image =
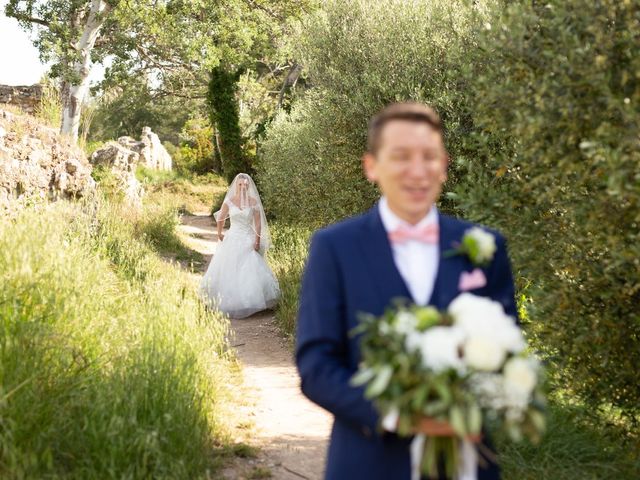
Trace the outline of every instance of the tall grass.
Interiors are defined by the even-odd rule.
[[[159,259],[148,244],[136,236],[136,225],[123,208],[107,204],[95,209],[64,203],[21,212],[13,221],[0,218],[0,478],[48,478],[117,479],[159,478],[186,479],[210,477],[216,466],[215,446],[225,435],[219,413],[231,362],[226,352],[227,321],[203,308],[187,275]]]
[[[276,322],[281,331],[290,339],[294,335],[300,285],[301,278],[307,257],[309,242],[312,230],[302,226],[295,226],[275,222],[269,225],[274,246],[269,250],[268,258],[270,265],[278,279],[281,291],[281,297],[275,313]]]
[[[194,213],[209,212],[212,202],[216,202],[218,198],[223,198],[227,188],[227,182],[221,177],[212,173],[204,175],[189,174],[184,172],[154,170],[139,166],[136,172],[136,177],[145,186],[146,196],[145,203],[150,204],[162,202],[173,204],[181,213]]]
[[[44,77],[41,81],[42,89],[42,95],[39,104],[34,112],[34,116],[43,123],[52,128],[59,129],[61,125],[62,115],[62,101],[59,89],[55,84],[54,80],[48,77]]]
[[[524,442],[515,444],[502,438],[497,439],[500,453],[500,461],[506,480],[539,480],[543,479],[566,480],[611,480],[640,478],[640,459],[636,450],[630,444],[621,442],[619,432],[604,428],[587,420],[591,416],[581,407],[554,403],[549,410],[548,429],[539,446]]]

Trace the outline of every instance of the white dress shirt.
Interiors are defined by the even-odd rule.
[[[403,243],[391,244],[395,264],[409,290],[414,302],[419,305],[426,305],[430,299],[432,294],[439,264],[439,246],[435,244],[429,244],[413,240],[409,240]],[[438,213],[435,205],[431,208],[427,215],[414,226],[398,217],[390,208],[386,198],[382,197],[379,203],[379,212],[385,229],[388,233],[403,225],[415,228],[424,227],[433,223],[438,224]]]

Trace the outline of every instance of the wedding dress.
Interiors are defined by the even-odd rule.
[[[269,232],[257,191],[251,180],[250,195],[240,203],[245,204],[241,207],[232,202],[230,194],[225,200],[231,225],[223,240],[218,246],[215,254],[200,284],[202,295],[209,305],[233,318],[245,318],[255,313],[275,306],[280,294],[278,282],[265,260],[263,255],[270,243]],[[256,213],[262,219],[260,233],[256,233]],[[261,238],[259,251],[255,250],[256,234]],[[222,218],[216,214],[217,221],[225,222],[226,216]],[[233,192],[236,187],[233,183],[229,191]]]

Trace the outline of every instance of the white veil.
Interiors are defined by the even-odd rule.
[[[225,196],[223,203],[229,208],[233,205],[241,209],[251,207],[259,211],[260,225],[260,232],[257,231],[258,227],[252,215],[253,223],[252,224],[254,231],[260,235],[260,253],[263,254],[272,246],[271,237],[264,210],[256,185],[248,174],[244,173],[239,173],[232,182]],[[214,218],[216,222],[225,222],[229,217],[228,208],[225,216],[221,217],[222,209],[214,213]],[[247,188],[242,188],[239,183],[243,183]]]

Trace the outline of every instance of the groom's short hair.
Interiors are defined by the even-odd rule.
[[[402,102],[390,104],[371,119],[369,123],[367,145],[367,151],[372,154],[376,153],[380,145],[380,139],[384,126],[391,121],[396,120],[401,120],[428,124],[435,130],[442,133],[442,125],[439,116],[434,109],[424,104],[413,102]]]

